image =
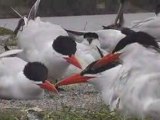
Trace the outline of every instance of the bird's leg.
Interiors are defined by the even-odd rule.
[[[116,27],[122,27],[122,25],[124,21],[123,13],[124,5],[126,0],[120,0],[120,4],[119,9],[117,13],[117,18],[116,16],[115,23],[114,24],[119,26]]]
[[[10,50],[6,44],[4,47],[5,51],[9,51]]]
[[[123,27],[124,22],[124,18],[123,13],[124,5],[126,1],[127,0],[120,0],[120,4],[119,7],[116,18],[115,17],[115,22],[112,24],[107,26],[103,26],[102,25],[103,29],[121,29],[122,25]]]

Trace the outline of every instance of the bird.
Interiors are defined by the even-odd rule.
[[[17,45],[19,49],[23,49],[22,53],[18,54],[18,58],[19,57],[28,62],[33,62],[37,61],[43,63],[48,69],[48,77],[53,80],[57,79],[56,80],[61,78],[71,64],[79,68],[81,68],[81,66],[78,60],[75,56],[75,54],[77,50],[77,45],[73,38],[69,37],[67,33],[60,25],[52,24],[48,22],[45,22],[41,21],[40,17],[36,17],[36,12],[37,12],[40,1],[41,0],[37,0],[30,11],[28,17],[23,17],[23,22],[19,22],[15,30],[16,30],[18,40],[17,41]]]
[[[144,25],[150,24],[153,25],[151,23],[154,22],[156,19],[158,20],[159,17],[159,12],[160,12],[160,4],[157,4],[154,10],[155,16],[152,17],[149,17],[150,18],[144,19],[144,20],[136,20],[136,21],[133,21],[131,22],[131,28],[136,29],[137,28],[137,29],[140,27],[141,28],[140,26],[143,26],[143,23]],[[151,22],[151,21],[153,21]],[[151,22],[151,23],[150,23]]]
[[[123,26],[124,22],[124,18],[123,13],[124,6],[126,2],[126,0],[119,0],[120,5],[119,8],[118,12],[117,13],[117,18],[116,16],[115,20],[114,24],[113,24],[106,26],[102,26],[103,28],[103,30],[91,31],[77,31],[65,29],[68,33],[71,36],[77,38],[77,36],[83,36],[80,41],[79,38],[77,41],[86,43],[87,40],[87,42],[90,46],[94,46],[98,44],[101,44],[97,46],[99,47],[100,46],[101,48],[107,50],[105,49],[111,46],[112,46],[112,42],[113,43],[116,42],[114,45],[116,45],[116,43],[120,40],[126,36],[124,35],[122,35],[121,32],[118,31],[125,28]],[[127,28],[127,31],[129,31],[129,28]],[[111,43],[111,44],[111,45],[108,45],[109,44]],[[109,50],[108,52],[110,52]],[[125,30],[126,32],[126,29]]]
[[[158,43],[149,35],[145,33],[139,32],[131,36],[129,36],[119,42],[116,46],[112,53],[106,57],[102,58],[103,60],[98,61],[97,65],[100,65],[101,63],[105,64],[107,63],[111,64],[111,61],[115,62],[117,60],[122,62],[122,66],[121,71],[117,76],[117,82],[115,82],[114,87],[116,91],[119,91],[120,104],[120,108],[123,112],[127,114],[132,115],[139,117],[144,117],[149,116],[153,118],[153,119],[157,119],[160,117],[159,114],[159,99],[160,101],[159,94],[159,80],[160,76],[159,71],[160,73],[159,64],[160,56]],[[136,38],[142,38],[137,40],[136,39]],[[136,40],[133,43],[133,39]],[[115,58],[113,59],[110,58]]]
[[[130,28],[135,31],[142,31],[147,33],[151,35],[156,38],[159,43],[160,41],[160,37],[157,31],[159,30],[159,23],[160,19],[159,14],[157,16],[151,17],[144,20],[138,21],[135,22],[134,20],[131,24],[132,24]]]
[[[54,85],[49,82],[51,81],[47,80],[48,70],[45,65],[39,62],[27,62],[19,58],[11,55],[14,55],[18,53],[22,52],[22,50],[16,49],[14,50],[10,50],[1,54],[0,55],[0,70],[1,68],[0,75],[0,98],[3,99],[38,99],[42,98],[44,94],[44,90],[52,91],[53,92],[58,93]]]
[[[121,30],[109,29],[102,30],[92,31],[78,31],[68,30],[64,29],[69,33],[70,33],[69,35],[74,37],[75,36],[83,36],[84,39],[80,42],[83,43],[87,42],[88,44],[89,45],[94,47],[97,46],[103,50],[109,52],[111,52],[115,46],[118,42],[132,31],[132,30],[126,28],[124,29],[120,31]]]
[[[100,89],[104,102],[112,108],[118,107],[119,110],[124,114],[129,116],[133,116],[139,118],[139,117],[143,118],[148,116],[158,120],[160,111],[159,107],[160,95],[159,90],[160,68],[159,64],[160,56],[158,43],[154,39],[153,37],[145,33],[141,32],[138,32],[133,35],[128,36],[123,39],[118,43],[113,51],[109,54],[105,56],[101,59],[91,64],[84,70],[79,74],[74,75],[63,80],[55,84],[59,86],[70,84],[86,82],[90,82]],[[103,74],[108,71],[111,74]],[[115,68],[118,71],[113,72]],[[114,79],[108,79],[112,77]],[[109,76],[107,79],[107,75]],[[96,74],[99,73],[99,75]]]
[[[147,18],[148,19],[140,20],[136,20],[132,21],[130,27],[129,25],[129,29],[131,29],[131,30],[136,32],[141,31],[146,33],[156,38],[156,41],[160,42],[160,36],[158,32],[156,31],[159,31],[159,23],[160,19],[159,15],[160,9],[160,4],[157,4],[155,8],[154,7],[155,16]],[[124,25],[124,16],[123,18],[124,7],[126,0],[120,0],[120,5],[119,10],[117,14],[117,16],[115,20],[115,23],[112,25],[107,26],[103,26],[104,29],[113,29],[120,30],[124,28],[123,23]]]
[[[66,29],[65,30],[68,34],[70,37],[74,38],[78,45],[81,50],[81,51],[85,51],[91,55],[95,60],[97,60],[101,57],[99,53],[97,52],[97,48],[100,49],[101,49],[101,50],[105,55],[106,53],[106,51],[102,49],[101,48],[100,42],[99,41],[99,37],[97,33],[99,31],[77,31]]]
[[[113,25],[105,26],[103,26],[105,30],[109,30],[113,30],[113,29],[121,31],[123,34],[127,35],[131,33],[132,32],[139,32],[141,31],[146,33],[152,36],[156,39],[157,42],[160,42],[160,37],[158,32],[156,31],[159,31],[159,18],[160,6],[158,3],[154,10],[155,12],[155,16],[153,17],[148,18],[144,20],[134,21],[131,22],[131,26],[125,27],[123,26],[124,22],[123,11],[124,13],[124,6],[126,2],[126,0],[120,0],[120,5],[115,22]],[[107,33],[107,31],[106,32],[104,36],[102,31],[104,30],[92,31],[81,31],[67,30],[66,28],[66,31],[70,34],[68,35],[75,36],[83,36],[84,40],[81,40],[81,42],[87,40],[91,46],[93,41],[99,40],[100,44],[101,47],[102,45],[102,49],[104,49],[109,48],[106,45],[113,42],[112,41],[111,39],[109,43],[104,41],[106,40],[104,39],[108,39],[108,38],[112,32],[113,33],[112,36],[114,35],[116,36],[112,37],[114,39],[115,37],[118,38],[123,35],[116,34],[119,33],[115,31]],[[121,38],[120,39],[116,39],[117,41],[121,40]],[[122,32],[126,31],[125,32],[125,33]]]

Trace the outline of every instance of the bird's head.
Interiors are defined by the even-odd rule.
[[[98,34],[94,32],[87,32],[86,34],[85,32],[83,36],[84,38],[88,43],[89,45],[94,44],[92,43],[96,40],[98,40]]]
[[[75,56],[75,54],[77,50],[77,45],[74,39],[68,36],[58,36],[53,42],[52,47],[57,53],[61,54],[64,59],[69,63],[81,69],[81,65],[78,60]]]
[[[24,68],[23,73],[27,79],[31,80],[33,83],[37,85],[41,88],[49,91],[53,91],[53,92],[57,93],[57,90],[53,84],[49,82],[51,81],[47,80],[48,76],[48,70],[45,65],[41,64],[43,63],[35,62],[29,62],[29,64],[28,62]]]

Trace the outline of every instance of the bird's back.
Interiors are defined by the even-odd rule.
[[[130,114],[134,114],[142,116],[147,113],[150,109],[149,108],[155,101],[160,100],[160,91],[159,87],[160,83],[160,53],[155,50],[151,48],[147,48],[143,47],[142,46],[137,44],[133,44],[132,46],[134,49],[130,50],[132,51],[128,51],[129,49],[125,49],[127,53],[132,55],[125,55],[128,56],[125,60],[124,62],[123,60],[123,66],[120,73],[118,78],[114,85],[114,87],[116,91],[116,93],[119,93],[120,103],[121,109]],[[159,113],[160,111],[153,111]],[[134,46],[136,46],[137,50]],[[133,51],[132,53],[130,52]]]
[[[11,73],[15,74],[23,70],[24,66],[25,66],[26,62],[21,59],[17,57],[3,57],[5,58],[0,58],[0,66],[1,72],[0,70],[1,75],[2,75],[13,74]]]
[[[160,16],[157,16],[153,17],[145,21],[140,22],[132,26],[131,29],[135,30],[136,31],[142,31],[147,33],[155,38],[156,38],[156,39],[159,43],[160,37],[159,33],[160,27]]]
[[[50,22],[42,22],[38,17],[34,20],[29,20],[28,24],[24,25],[23,30],[19,32],[17,36],[18,38],[18,46],[21,48],[28,49],[32,48],[30,49],[36,49],[40,50],[43,49],[48,42],[53,42],[54,39],[60,35],[68,35],[66,31],[62,29],[59,25],[48,23]]]

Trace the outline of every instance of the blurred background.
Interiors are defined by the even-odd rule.
[[[118,8],[119,4],[118,0],[41,0],[40,8],[38,11],[38,15],[41,16],[66,16],[81,15],[85,15],[104,14],[111,14],[116,13]],[[28,12],[31,6],[34,4],[35,0],[0,0],[0,18],[4,18],[17,17],[17,15],[11,10],[11,6],[12,7],[18,11],[23,15],[26,15]],[[160,0],[128,0],[127,4],[125,8],[125,13],[145,12],[152,12],[156,4],[160,3]]]

